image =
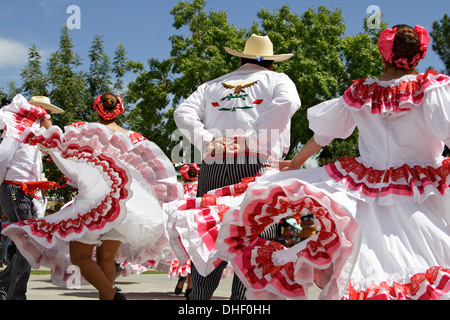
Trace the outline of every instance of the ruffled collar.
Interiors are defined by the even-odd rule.
[[[388,81],[381,81],[377,79],[369,79],[365,78],[354,81],[353,85],[344,92],[343,98],[348,106],[353,109],[361,110],[369,107],[372,114],[394,114],[409,111],[415,106],[420,105],[424,99],[425,91],[450,84],[450,77],[430,69],[426,73],[417,75],[407,75],[400,78]]]

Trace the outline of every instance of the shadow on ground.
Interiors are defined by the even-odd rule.
[[[173,292],[169,292],[151,291],[150,287],[148,292],[141,292],[127,291],[127,286],[139,284],[138,282],[130,281],[116,281],[116,285],[122,288],[122,293],[130,300],[187,300],[183,293],[179,295],[175,295]],[[32,289],[34,290],[53,291],[61,291],[57,294],[62,297],[67,297],[85,299],[98,299],[98,292],[92,287],[82,286],[81,289],[74,289],[60,288],[52,284],[50,280],[37,280],[36,282],[42,283],[43,286],[38,286]],[[223,297],[218,297],[216,296],[212,299],[217,300],[226,300],[229,298]]]

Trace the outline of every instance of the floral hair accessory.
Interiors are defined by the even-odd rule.
[[[394,56],[393,52],[393,48],[395,37],[397,32],[397,28],[396,27],[392,29],[389,28],[382,31],[378,40],[379,50],[384,59],[389,62],[392,58]]]
[[[381,32],[378,42],[380,52],[386,61],[393,65],[395,65],[399,68],[404,69],[411,69],[417,66],[420,60],[425,58],[431,38],[428,35],[427,30],[423,27],[416,25],[413,31],[418,35],[420,46],[419,51],[410,62],[408,58],[400,58],[396,57],[393,51],[393,49],[396,33],[397,35],[397,28],[395,27],[392,29],[389,28]]]
[[[118,103],[115,109],[111,111],[104,110],[104,107],[102,101],[102,95],[100,95],[95,99],[93,107],[97,112],[103,119],[108,121],[117,118],[118,115],[124,113],[124,105],[122,100],[121,97],[117,97]]]
[[[197,174],[196,177],[190,177],[188,173],[189,169],[190,169],[190,165],[186,165],[188,164],[185,165],[184,164],[180,170],[180,173],[184,178],[188,180],[193,181],[197,179]],[[201,170],[200,169],[197,165],[198,164],[192,163],[191,166],[195,169],[197,173]]]
[[[419,39],[420,47],[420,51],[422,54],[420,58],[420,59],[424,59],[426,55],[431,38],[428,34],[427,30],[423,27],[418,25],[416,25],[414,29],[414,32],[418,35]]]

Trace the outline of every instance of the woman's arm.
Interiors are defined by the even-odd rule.
[[[312,138],[311,138],[294,158],[290,163],[290,165],[282,171],[295,170],[296,170],[300,169],[303,164],[313,155],[319,151],[322,147],[322,146],[315,142],[314,137]]]

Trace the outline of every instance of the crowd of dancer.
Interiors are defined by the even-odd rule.
[[[302,105],[295,84],[286,74],[273,72],[273,64],[291,59],[292,54],[275,54],[269,36],[251,35],[242,52],[224,48],[228,53],[241,59],[240,69],[203,84],[175,110],[174,118],[178,127],[202,154],[202,164],[186,164],[180,171],[183,182],[179,183],[174,165],[157,145],[137,133],[120,127],[115,121],[126,110],[121,98],[109,93],[98,96],[93,104],[99,119],[98,123],[77,122],[62,129],[52,124],[51,114],[64,112],[44,97],[32,97],[29,101],[19,94],[0,111],[0,127],[4,132],[0,150],[0,204],[11,224],[1,232],[16,245],[17,251],[5,270],[0,273],[0,296],[6,299],[25,299],[30,269],[42,266],[63,270],[72,265],[78,266],[84,279],[98,290],[100,299],[126,300],[126,296],[114,287],[118,263],[143,264],[168,270],[170,275],[179,278],[174,292],[180,295],[187,280],[186,298],[190,300],[210,300],[222,278],[234,273],[231,299],[304,299],[308,297],[308,288],[316,284],[321,290],[320,299],[344,300],[381,299],[450,299],[450,159],[443,157],[444,145],[450,145],[450,76],[431,70],[419,74],[416,68],[427,52],[430,40],[426,30],[419,26],[398,25],[382,31],[378,41],[384,72],[380,77],[355,80],[343,95],[308,109],[308,121],[314,136],[290,162],[282,160],[290,146],[291,119]],[[77,196],[56,213],[38,218],[34,203],[41,191],[56,186],[42,177],[42,149],[49,154],[70,185],[77,189]],[[300,169],[307,160],[335,139],[347,139],[355,130],[359,131],[359,157],[346,157],[323,167]]]

